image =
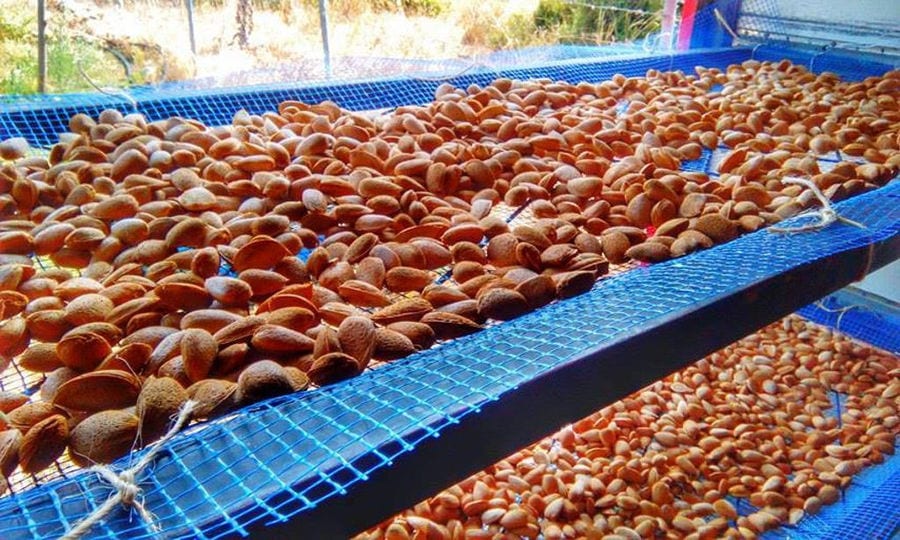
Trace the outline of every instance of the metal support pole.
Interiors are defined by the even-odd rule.
[[[196,56],[196,42],[195,38],[194,17],[194,4],[193,0],[185,0],[185,5],[187,13],[187,17],[189,29],[189,34],[191,50],[192,54]]]
[[[38,26],[38,93],[46,93],[47,64],[46,51],[46,40],[45,29],[46,25],[45,14],[45,0],[38,0],[37,24]]]
[[[322,37],[323,57],[326,77],[330,79],[332,75],[331,63],[330,46],[328,32],[327,0],[319,0],[318,4],[319,8],[320,29]]]

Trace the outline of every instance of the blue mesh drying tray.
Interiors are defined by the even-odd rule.
[[[267,401],[215,422],[194,427],[176,437],[160,455],[143,483],[145,501],[168,536],[212,538],[254,532],[315,531],[317,539],[349,535],[514,451],[565,422],[577,419],[792,311],[843,286],[900,255],[900,183],[896,183],[836,205],[840,213],[865,225],[864,229],[838,223],[820,232],[787,236],[761,231],[686,258],[636,269],[600,282],[591,292],[394,363],[333,386]],[[109,488],[93,474],[80,473],[0,500],[0,528],[7,538],[58,536],[108,498]],[[134,538],[151,534],[141,521],[120,508],[92,532],[99,537]]]
[[[423,78],[408,77],[306,84],[286,83],[215,89],[194,89],[183,86],[139,87],[127,90],[129,99],[112,94],[64,94],[0,99],[0,140],[12,137],[24,137],[34,145],[47,146],[57,141],[58,134],[67,130],[69,118],[78,112],[96,116],[104,109],[114,108],[127,112],[138,111],[151,121],[177,116],[196,119],[212,126],[230,123],[235,112],[243,108],[253,115],[276,109],[279,103],[286,100],[298,100],[313,103],[330,100],[345,108],[353,110],[375,110],[432,101],[437,86],[445,82],[464,88],[471,84],[486,85],[499,76],[521,79],[546,78],[576,82],[606,80],[618,72],[627,76],[643,76],[648,69],[693,71],[696,66],[723,68],[751,58],[776,61],[785,58],[807,66],[814,65],[815,71],[831,71],[848,80],[860,80],[868,76],[881,74],[892,68],[891,64],[859,59],[834,51],[812,53],[776,46],[765,45],[753,47],[712,49],[663,55],[653,54],[622,55],[609,58],[579,58],[497,71],[480,64],[464,74],[443,79],[435,78],[433,72],[423,74]]]

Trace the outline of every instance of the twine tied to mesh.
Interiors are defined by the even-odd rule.
[[[823,300],[820,300],[813,303],[817,308],[829,314],[838,314],[834,326],[835,330],[841,331],[841,323],[843,318],[846,313],[853,309],[862,309],[863,306],[856,304],[847,305],[840,308],[830,308],[826,306]]]
[[[61,537],[61,540],[77,540],[87,533],[92,527],[101,521],[120,504],[130,507],[135,509],[141,517],[154,532],[158,532],[154,516],[138,498],[141,491],[137,479],[146,467],[153,461],[164,445],[176,435],[185,425],[189,420],[197,402],[188,399],[182,406],[174,423],[169,430],[160,440],[153,444],[136,464],[120,472],[114,471],[111,467],[103,465],[96,465],[89,469],[112,486],[115,490],[105,502],[92,513],[79,522]]]
[[[838,221],[863,229],[867,229],[865,225],[845,217],[839,215],[832,206],[830,200],[826,197],[815,183],[805,178],[791,177],[786,177],[782,179],[782,183],[800,185],[811,190],[822,206],[822,208],[801,214],[799,215],[818,216],[817,222],[795,227],[786,227],[770,226],[767,230],[772,233],[786,233],[790,234],[821,230]]]

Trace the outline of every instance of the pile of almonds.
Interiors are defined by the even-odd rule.
[[[791,315],[610,406],[505,459],[361,535],[356,540],[456,539],[477,540],[519,538],[633,540],[644,538],[754,538],[775,527],[798,523],[804,516],[818,513],[822,506],[837,502],[858,472],[893,455],[900,430],[900,362],[898,358]],[[839,417],[831,405],[840,398]]]
[[[149,122],[142,115],[106,110],[96,119],[77,114],[46,157],[36,157],[20,139],[0,142],[0,216],[0,372],[14,362],[20,372],[45,374],[37,394],[0,393],[0,473],[38,473],[66,453],[77,464],[106,463],[159,437],[176,410],[189,397],[200,403],[196,419],[213,417],[264,398],[333,383],[361,373],[373,361],[389,361],[478,330],[490,321],[512,319],[557,299],[584,293],[613,265],[631,260],[656,262],[703,249],[793,215],[812,204],[812,192],[780,181],[787,175],[807,175],[835,201],[887,183],[900,167],[900,71],[847,84],[831,74],[812,75],[800,66],[749,61],[724,71],[698,68],[696,75],[651,71],[644,77],[617,76],[597,84],[498,79],[486,87],[439,87],[432,104],[402,107],[378,117],[340,109],[333,102],[311,105],[290,101],[263,116],[237,112],[231,125],[213,128],[181,117]],[[684,163],[722,145],[726,150],[714,174],[680,171]],[[529,212],[534,219],[518,226],[497,216],[500,206]],[[822,172],[816,153],[852,156]]]

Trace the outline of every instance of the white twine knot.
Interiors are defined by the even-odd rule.
[[[142,490],[138,484],[137,479],[147,466],[153,461],[164,445],[176,435],[190,419],[192,413],[197,403],[189,399],[182,406],[174,423],[166,434],[160,440],[153,444],[137,463],[127,469],[117,472],[107,465],[96,465],[89,469],[109,484],[115,490],[105,502],[92,513],[79,522],[61,537],[61,540],[78,540],[94,526],[105,518],[110,512],[120,504],[135,509],[152,531],[158,532],[158,527],[155,523],[155,517],[138,498]]]
[[[772,233],[786,233],[790,234],[821,230],[838,221],[863,229],[866,229],[865,225],[845,217],[839,215],[832,206],[830,201],[814,182],[804,178],[792,177],[784,177],[781,182],[789,184],[799,185],[811,190],[822,206],[822,208],[817,210],[813,210],[799,214],[799,216],[815,216],[819,218],[817,222],[795,227],[785,227],[771,226],[767,230]]]
[[[91,470],[99,475],[109,482],[122,495],[122,503],[128,505],[140,505],[135,502],[135,497],[140,493],[140,488],[135,482],[135,478],[133,472],[129,470],[125,470],[118,474],[113,473],[108,467],[93,467]]]

